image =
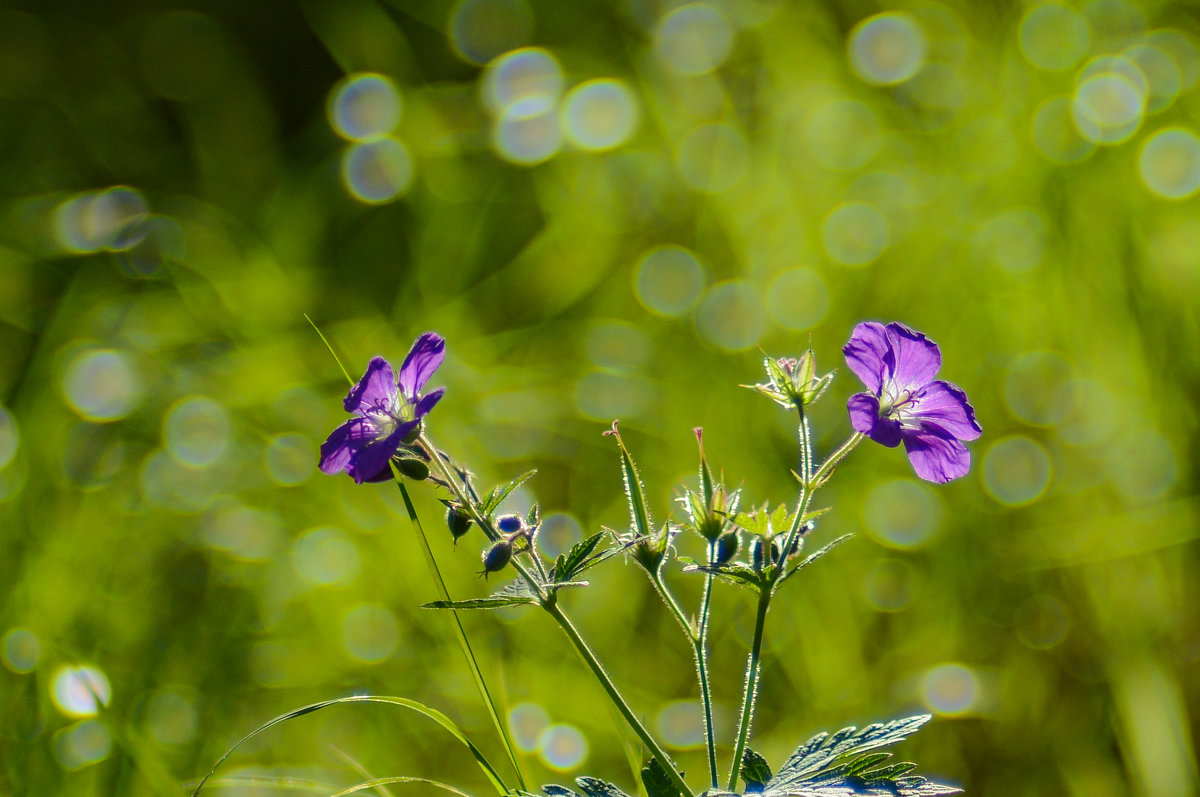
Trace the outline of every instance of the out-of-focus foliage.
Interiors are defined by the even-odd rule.
[[[900,753],[973,794],[1190,795],[1198,789],[1193,733],[1200,704],[1196,398],[1200,393],[1200,20],[1189,4],[1108,0],[1073,3],[896,2],[439,0],[326,0],[184,3],[25,0],[0,7],[0,794],[169,795],[199,778],[232,742],[272,715],[354,692],[403,695],[443,709],[500,763],[503,758],[443,614],[415,608],[436,598],[395,487],[321,476],[314,470],[319,442],[342,419],[343,377],[303,317],[309,313],[357,376],[373,354],[399,358],[417,333],[433,328],[447,337],[446,394],[428,429],[487,485],[537,466],[541,473],[510,500],[517,512],[536,499],[558,546],[625,519],[617,454],[599,433],[619,416],[658,519],[680,511],[672,492],[695,472],[692,426],[704,426],[707,456],[751,506],[791,501],[796,452],[792,416],[737,385],[760,379],[760,352],[796,356],[811,341],[823,373],[859,319],[902,320],[942,345],[944,377],[966,388],[984,428],[969,477],[937,489],[915,480],[903,453],[863,444],[830,482],[814,544],[853,530],[859,536],[791,583],[770,616],[755,748],[776,765],[812,731],[927,710],[939,717]],[[585,771],[633,788],[621,730],[596,686],[544,616],[503,612],[463,616],[511,722],[533,785]],[[409,713],[351,705],[283,724],[240,750],[223,772],[344,785],[387,774],[437,777],[483,795],[488,786],[457,742]],[[694,777],[704,770],[690,651],[639,574],[613,560],[564,599],[632,701]],[[730,740],[753,611],[748,593],[719,586],[711,635],[721,737]],[[482,595],[477,532],[452,545],[432,490],[413,490],[455,599]],[[843,401],[860,386],[844,371],[812,412],[819,453],[828,454],[849,432]],[[700,577],[673,573],[686,599],[697,598]],[[214,794],[276,793],[240,785]]]

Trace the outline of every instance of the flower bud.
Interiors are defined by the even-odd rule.
[[[789,558],[799,552],[803,543],[803,528],[801,533],[797,534],[791,544],[790,549],[785,556],[782,550],[788,536],[786,533],[778,535],[772,540],[772,554],[773,560],[776,560]]]
[[[430,472],[429,467],[426,463],[419,459],[411,458],[403,458],[394,460],[397,468],[403,476],[416,481],[425,481],[429,476]]]
[[[502,539],[497,541],[482,554],[483,571],[479,574],[486,578],[487,574],[500,571],[509,563],[512,557],[513,549],[512,542],[506,539]]]
[[[764,358],[764,368],[769,380],[767,384],[744,385],[767,396],[785,408],[803,407],[814,403],[827,389],[836,371],[821,375],[816,374],[815,359],[811,350],[807,350],[798,358]]]
[[[764,539],[760,536],[755,535],[752,539],[750,545],[751,564],[754,570],[760,571],[766,566],[770,564],[770,556],[771,546],[765,543]]]
[[[725,564],[732,560],[737,553],[740,547],[740,536],[736,530],[731,530],[720,535],[717,541],[716,549],[714,559],[714,563],[719,564]]]
[[[472,523],[471,515],[463,509],[450,503],[447,510],[446,523],[455,541],[466,533],[469,529]]]
[[[495,523],[498,532],[504,535],[509,536],[518,534],[526,528],[523,520],[518,514],[507,514],[497,517]]]

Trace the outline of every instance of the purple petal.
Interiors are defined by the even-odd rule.
[[[404,437],[418,424],[416,420],[401,424],[387,437],[367,445],[357,452],[350,467],[347,471],[354,478],[357,483],[374,480],[387,465],[388,461],[397,451]]]
[[[919,422],[933,424],[948,434],[961,440],[974,440],[980,436],[982,429],[975,417],[974,410],[968,401],[965,392],[955,385],[938,379],[930,383],[916,395],[912,413]]]
[[[437,388],[422,397],[417,403],[415,407],[415,415],[418,419],[423,417],[429,413],[443,396],[445,388]]]
[[[867,435],[876,442],[888,447],[895,447],[901,442],[901,436],[899,426],[895,421],[879,418],[879,402],[877,398],[868,393],[859,393],[850,397],[847,404],[852,426],[857,432]]]
[[[381,357],[376,356],[371,360],[363,377],[350,391],[344,401],[344,406],[347,412],[365,411],[373,407],[386,407],[390,406],[397,392],[393,371],[389,363]]]
[[[925,480],[937,483],[945,483],[962,476],[968,472],[970,464],[970,455],[965,445],[956,439],[933,434],[919,432],[912,434],[906,434],[904,438],[905,447],[912,465],[917,475]]]
[[[344,471],[348,472],[355,454],[371,440],[375,430],[364,418],[356,417],[336,428],[322,445],[320,451],[319,467],[325,474],[334,474]]]
[[[892,363],[892,378],[900,390],[910,390],[924,386],[935,377],[941,365],[941,357],[939,347],[924,335],[902,324],[894,322],[886,326],[886,332],[893,356]]]
[[[876,322],[862,322],[856,326],[848,343],[842,348],[848,366],[872,393],[880,395],[883,377],[888,372],[887,355],[891,352],[884,326]]]
[[[415,397],[430,377],[442,363],[444,359],[444,339],[432,332],[426,332],[416,340],[401,367],[399,377],[399,385],[405,396],[411,400]]]

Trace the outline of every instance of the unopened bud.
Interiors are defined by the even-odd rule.
[[[483,565],[483,570],[480,574],[486,578],[487,574],[497,572],[506,567],[512,557],[513,548],[510,540],[502,539],[497,541],[483,553],[482,559]]]
[[[421,460],[412,458],[404,458],[395,460],[397,468],[403,476],[416,481],[423,481],[427,479],[430,473],[429,466]]]
[[[714,559],[715,564],[725,564],[732,560],[737,553],[740,547],[740,536],[736,530],[732,530],[722,534],[718,539]]]
[[[779,535],[772,540],[772,550],[773,560],[776,560],[789,558],[799,552],[802,546],[803,540],[803,529],[795,537],[792,542],[790,549],[785,556],[782,550],[786,540],[786,535]]]
[[[498,532],[507,536],[518,534],[525,529],[525,524],[522,518],[516,514],[507,514],[496,518],[496,528]]]
[[[763,538],[759,536],[754,536],[750,544],[751,563],[754,570],[761,571],[766,565],[770,564],[770,553],[771,545],[765,544]]]
[[[472,524],[472,520],[469,513],[462,509],[454,505],[450,505],[447,510],[446,523],[455,541],[466,533]]]

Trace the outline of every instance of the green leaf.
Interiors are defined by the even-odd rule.
[[[838,546],[852,538],[854,534],[847,534],[833,540],[807,557],[784,574],[777,583],[777,586],[793,576],[798,572],[822,557]]]
[[[751,749],[747,748],[743,754],[741,770],[741,776],[748,792],[761,791],[772,776],[771,769],[764,757]]]
[[[641,770],[641,777],[647,793],[647,797],[679,797],[680,791],[657,758],[651,757]]]
[[[585,569],[587,561],[607,532],[600,531],[576,543],[567,551],[559,555],[551,573],[554,581],[568,581]]]
[[[492,597],[451,601],[441,600],[423,604],[420,608],[435,609],[453,609],[457,610],[478,609],[496,609],[509,606],[535,604],[537,599],[531,597],[511,596],[500,597],[494,596]]]
[[[612,784],[605,781],[590,777],[583,776],[576,779],[576,783],[587,797],[630,797]]]
[[[684,572],[702,572],[709,573],[728,582],[758,590],[768,583],[768,577],[766,571],[757,571],[747,564],[739,562],[730,562],[725,564],[703,565],[689,565],[684,568]]]
[[[913,768],[907,764],[894,764],[875,767],[890,757],[890,753],[874,753],[876,749],[898,743],[921,728],[932,717],[926,714],[899,719],[888,723],[872,724],[860,730],[849,726],[833,734],[820,733],[799,747],[764,788],[763,797],[844,797],[855,794],[864,794],[897,797],[937,797],[961,792],[960,788],[934,783],[920,776],[903,776]]]
[[[504,484],[493,487],[480,503],[483,513],[489,517],[497,510],[502,502],[514,491],[537,473],[537,469],[532,469]]]
[[[394,705],[414,711],[436,722],[466,747],[500,796],[506,797],[508,790],[499,776],[483,754],[468,738],[459,727],[444,714],[420,702],[402,697],[366,695],[342,697],[308,705],[281,715],[257,727],[234,744],[221,756],[211,770],[198,784],[191,795],[195,797],[226,760],[245,743],[278,724],[336,705],[352,703],[376,703]]]
[[[543,792],[550,797],[579,797],[578,794],[569,788],[554,784],[549,784],[542,787]]]

